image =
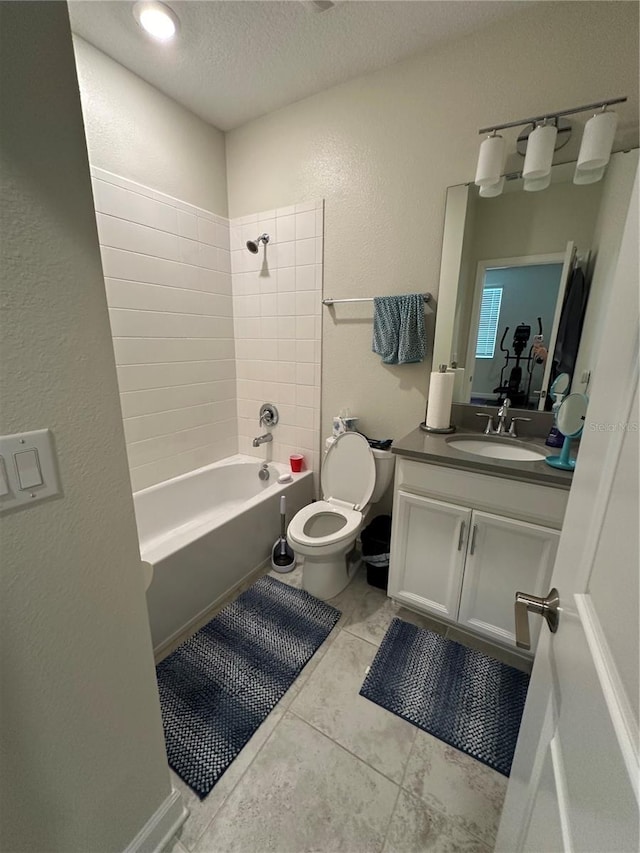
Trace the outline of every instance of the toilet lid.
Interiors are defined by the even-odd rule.
[[[363,436],[355,432],[346,432],[337,437],[327,452],[321,470],[321,484],[324,499],[334,498],[347,503],[355,508],[363,509],[371,497],[375,486],[376,474],[374,457],[367,441]]]

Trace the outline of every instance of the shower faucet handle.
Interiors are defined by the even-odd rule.
[[[270,403],[263,403],[260,409],[259,416],[259,425],[264,426],[276,426],[279,420],[279,414],[275,405]]]

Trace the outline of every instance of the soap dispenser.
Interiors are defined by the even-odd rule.
[[[552,410],[554,421],[546,439],[545,444],[550,447],[559,448],[563,448],[564,437],[556,425],[558,411],[562,403],[569,388],[571,377],[566,373],[562,373],[555,379],[550,388],[550,393],[554,399]]]

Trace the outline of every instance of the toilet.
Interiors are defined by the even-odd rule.
[[[304,557],[302,585],[307,592],[323,600],[333,598],[347,586],[355,573],[358,562],[348,560],[359,532],[372,505],[380,500],[392,479],[394,468],[394,458],[392,452],[372,449],[362,434],[347,432],[326,441],[327,447],[321,470],[321,484],[323,499],[306,506],[295,515],[288,526],[287,538],[297,557]]]

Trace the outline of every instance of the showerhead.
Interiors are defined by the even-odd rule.
[[[254,254],[258,253],[260,243],[264,243],[266,245],[270,239],[269,234],[263,233],[254,241],[250,240],[246,242],[246,246],[249,251]]]

